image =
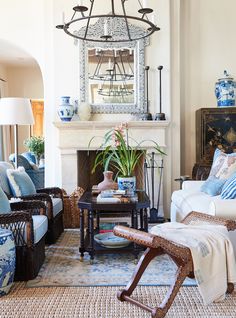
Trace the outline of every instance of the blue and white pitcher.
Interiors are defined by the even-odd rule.
[[[73,105],[70,104],[70,97],[68,96],[62,96],[61,99],[61,103],[58,110],[58,114],[61,120],[64,121],[71,121],[72,118],[74,114],[74,109]]]
[[[224,107],[235,106],[236,85],[236,83],[232,77],[230,77],[230,76],[226,70],[224,70],[224,77],[219,79],[218,80],[215,85],[215,93],[217,100],[217,106],[220,107]]]

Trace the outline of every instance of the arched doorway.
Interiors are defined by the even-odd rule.
[[[1,97],[20,97],[29,98],[32,102],[32,106],[35,119],[35,124],[33,127],[25,126],[19,126],[18,137],[19,153],[24,152],[26,149],[23,143],[25,139],[26,139],[32,135],[43,135],[43,116],[44,112],[43,101],[44,94],[43,87],[43,80],[40,68],[36,60],[29,54],[20,48],[4,40],[0,40],[0,78],[2,79],[0,82]],[[9,155],[14,151],[13,133],[11,127],[7,126],[0,126],[0,160],[8,160]]]

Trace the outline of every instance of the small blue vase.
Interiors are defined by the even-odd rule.
[[[220,107],[226,107],[235,106],[235,99],[236,87],[236,83],[232,77],[231,78],[225,69],[224,71],[224,75],[225,77],[218,79],[218,82],[216,82],[215,87],[215,93],[217,100],[217,106]]]
[[[71,121],[72,118],[74,114],[74,109],[73,105],[70,104],[70,97],[68,96],[62,96],[61,99],[61,103],[58,110],[58,114],[61,120],[64,121]]]

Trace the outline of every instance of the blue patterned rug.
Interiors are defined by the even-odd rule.
[[[27,282],[27,287],[65,286],[122,286],[128,283],[135,269],[134,258],[133,254],[110,254],[96,255],[94,262],[91,266],[89,254],[85,253],[84,261],[80,262],[79,247],[79,230],[65,230],[56,244],[48,246],[46,252],[46,259],[36,279]],[[140,285],[152,286],[163,285],[169,285],[173,282],[176,266],[173,262],[166,254],[155,258],[149,265],[142,277]],[[196,284],[194,280],[187,278],[183,285],[195,286]]]

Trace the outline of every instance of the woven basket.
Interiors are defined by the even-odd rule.
[[[64,189],[63,192],[64,212],[63,218],[64,224],[64,228],[79,228],[80,226],[80,210],[78,207],[78,202],[80,198],[84,192],[84,188],[78,187],[71,195],[67,195],[66,191]]]

